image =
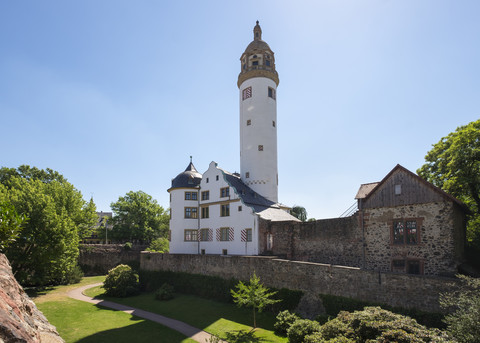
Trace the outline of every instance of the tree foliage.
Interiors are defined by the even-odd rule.
[[[23,225],[26,221],[25,217],[19,215],[11,204],[7,202],[1,202],[0,205],[0,252],[2,252],[11,244],[18,238]],[[4,187],[1,185],[0,183],[0,187]]]
[[[146,251],[162,253],[168,253],[169,251],[169,242],[167,238],[161,237],[153,240],[150,244]]]
[[[248,284],[244,284],[241,280],[236,286],[236,290],[231,290],[231,294],[235,303],[240,307],[244,306],[247,307],[252,307],[253,311],[253,316],[254,328],[256,328],[256,311],[262,312],[265,306],[273,304],[279,302],[279,300],[270,299],[272,296],[276,294],[276,292],[270,292],[268,288],[264,286],[260,283],[260,279],[254,273],[250,280]]]
[[[440,298],[440,303],[442,307],[450,312],[445,318],[445,322],[447,325],[447,329],[460,343],[476,343],[480,342],[480,279],[459,275],[461,286],[454,291],[442,294]]]
[[[112,238],[118,241],[125,241],[147,243],[151,242],[154,238],[167,237],[169,224],[169,213],[161,206],[149,195],[142,191],[130,191],[124,197],[119,197],[118,201],[111,204],[111,208],[114,215],[112,219],[113,226],[112,231]]]
[[[307,212],[305,208],[303,208],[305,207],[294,205],[290,211],[291,214],[298,219],[304,222],[307,221]]]
[[[88,204],[83,200],[81,193],[60,174],[50,169],[42,170],[23,165],[17,169],[5,168],[0,168],[0,201],[7,201],[13,205],[19,214],[29,218],[15,244],[8,247],[5,252],[10,261],[17,280],[24,285],[40,285],[66,283],[75,271],[78,255],[79,232],[81,228],[93,227],[95,215],[94,205]]]
[[[437,143],[432,148],[425,157],[426,162],[417,172],[421,177],[454,196],[465,203],[473,213],[468,224],[467,235],[469,242],[477,241],[476,245],[480,248],[480,133],[480,119],[467,125],[458,127],[455,131],[444,137]]]

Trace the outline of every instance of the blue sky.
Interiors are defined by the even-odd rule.
[[[424,163],[424,157],[431,146],[456,128],[480,118],[480,1],[411,0],[227,1],[47,1],[0,1],[0,166],[15,167],[24,164],[60,171],[88,200],[92,195],[99,210],[108,211],[111,203],[130,190],[142,190],[151,195],[164,207],[168,207],[168,190],[172,178],[185,169],[191,155],[198,170],[203,173],[212,159],[229,172],[239,171],[238,89],[236,84],[240,66],[239,58],[253,36],[255,21],[260,20],[264,39],[275,53],[280,82],[277,92],[279,175],[279,199],[284,204],[305,206],[310,217],[321,218],[337,217],[352,204],[359,185],[380,180],[398,163],[413,172]]]

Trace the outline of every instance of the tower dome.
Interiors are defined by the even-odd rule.
[[[196,169],[191,160],[185,171],[179,174],[172,180],[172,184],[171,189],[176,188],[196,188],[200,183],[202,176]]]
[[[267,43],[262,40],[262,31],[258,19],[253,30],[254,36],[254,40],[249,44],[240,58],[241,64],[241,71],[238,77],[238,83],[237,81],[238,88],[246,80],[253,77],[265,77],[269,78],[275,82],[278,87],[279,81],[278,74],[275,69],[275,61],[274,54]]]

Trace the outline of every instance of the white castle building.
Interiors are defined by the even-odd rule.
[[[208,169],[203,175],[198,172],[191,161],[185,170],[174,178],[169,189],[171,214],[170,225],[170,253],[242,255],[258,255],[260,251],[269,251],[270,237],[259,237],[259,219],[270,221],[299,221],[287,212],[287,208],[278,203],[277,130],[276,101],[276,91],[279,81],[275,65],[274,53],[262,38],[262,32],[257,20],[254,31],[254,39],[247,47],[241,58],[241,71],[238,78],[240,109],[240,166],[241,174],[230,173],[218,167],[217,163],[211,162]],[[268,246],[260,247],[261,241]]]

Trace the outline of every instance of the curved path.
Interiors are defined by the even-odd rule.
[[[116,310],[122,311],[129,314],[158,323],[177,331],[194,340],[202,343],[209,342],[212,336],[208,333],[200,329],[191,326],[183,322],[146,311],[132,307],[104,300],[92,298],[84,294],[84,290],[102,285],[104,283],[96,283],[73,289],[67,293],[68,296],[74,299],[87,302],[104,307],[110,308]]]

